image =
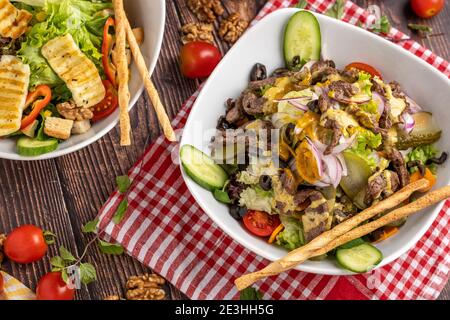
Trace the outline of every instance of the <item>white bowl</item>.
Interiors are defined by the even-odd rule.
[[[447,105],[450,100],[450,81],[436,69],[404,49],[362,29],[323,15],[315,14],[321,26],[322,36],[322,53],[324,57],[335,61],[340,68],[353,61],[362,61],[377,67],[382,73],[385,80],[398,80],[403,89],[425,109],[433,112],[436,119],[444,133],[438,145],[443,150],[449,151],[450,141],[448,125],[450,121],[450,113],[447,109]],[[220,115],[225,113],[224,101],[231,97],[237,97],[248,84],[250,70],[256,62],[264,63],[270,72],[284,65],[282,50],[283,29],[289,17],[299,9],[283,9],[274,12],[258,23],[244,35],[225,57],[208,80],[194,105],[184,130],[181,145],[191,144],[209,154],[208,141]],[[226,206],[216,201],[211,193],[202,188],[186,176],[183,171],[183,176],[190,191],[203,210],[229,235],[241,244],[255,253],[272,261],[282,257],[287,253],[284,249],[266,243],[263,239],[253,236],[237,221],[231,217]],[[441,204],[428,209],[409,218],[398,234],[377,245],[384,255],[384,259],[377,268],[389,263],[410,249],[424,234],[433,222],[442,206]],[[334,261],[329,259],[322,261],[308,261],[298,266],[298,270],[314,273],[334,275],[345,275],[350,273],[338,267]],[[450,182],[450,172],[448,163],[439,169],[437,188]],[[202,139],[202,131],[210,135]]]
[[[131,1],[125,1],[125,5],[128,18],[133,27],[143,27],[145,34],[145,39],[141,49],[151,74],[155,67],[160,51],[164,33],[165,21],[165,0],[133,0]],[[115,127],[118,122],[118,111],[117,111],[105,119],[93,125],[92,129],[85,134],[81,135],[75,135],[65,142],[61,143],[56,151],[36,157],[23,157],[16,153],[16,139],[0,139],[0,158],[15,160],[40,160],[49,159],[65,155],[81,149],[91,144],[99,139]],[[143,83],[134,63],[131,68],[131,73],[130,90],[131,98],[129,107],[130,109],[135,105],[143,90]]]

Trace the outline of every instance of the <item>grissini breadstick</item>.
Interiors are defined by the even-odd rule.
[[[163,130],[164,134],[168,140],[173,142],[177,140],[176,136],[164,107],[161,101],[158,93],[152,81],[147,67],[143,56],[140,50],[139,45],[136,40],[132,29],[128,20],[125,15],[125,19],[124,23],[128,41],[133,56],[137,67],[142,78],[144,82],[144,85],[157,115],[159,121]]]
[[[316,251],[324,247],[329,243],[357,226],[363,222],[398,205],[410,196],[413,192],[422,190],[428,186],[428,181],[425,179],[421,179],[404,187],[385,200],[381,201],[351,218],[346,220],[330,230],[320,235],[307,244],[290,252],[284,257],[271,263],[262,270],[241,276],[235,280],[235,284],[238,290],[242,290],[249,286],[258,280],[269,276],[278,274],[282,272],[290,269],[314,256]]]
[[[131,128],[128,110],[130,98],[130,94],[128,86],[129,76],[129,72],[126,51],[126,30],[125,25],[126,17],[123,5],[123,0],[113,0],[116,25],[116,45],[115,49],[118,57],[117,62],[118,88],[119,102],[120,116],[119,120],[120,126],[120,146],[127,146],[131,145]]]

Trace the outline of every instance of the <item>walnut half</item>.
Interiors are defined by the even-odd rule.
[[[219,36],[226,41],[230,43],[235,43],[248,27],[248,22],[240,17],[239,13],[233,13],[228,17],[221,21],[219,31]]]
[[[163,300],[166,295],[165,291],[161,287],[166,282],[163,278],[158,275],[154,274],[145,274],[141,276],[133,276],[128,279],[126,286],[127,291],[126,294],[126,298],[129,300]]]
[[[93,113],[91,109],[87,108],[83,108],[77,107],[77,105],[72,101],[68,102],[61,103],[56,105],[56,107],[60,115],[66,119],[76,121],[89,120],[93,118]]]
[[[199,20],[203,22],[207,22],[211,23],[215,21],[217,17],[222,15],[224,13],[224,9],[220,1],[221,0],[187,0],[188,6],[192,12],[196,15]]]
[[[182,39],[183,44],[194,41],[202,41],[210,43],[214,43],[213,33],[213,28],[212,24],[190,23],[183,26],[181,30],[183,34]]]

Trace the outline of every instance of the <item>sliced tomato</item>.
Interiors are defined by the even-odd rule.
[[[367,64],[360,62],[353,62],[346,66],[345,69],[349,69],[354,68],[359,70],[364,71],[370,74],[374,77],[374,76],[378,76],[381,80],[382,78],[381,73],[375,68]]]
[[[243,218],[244,224],[249,231],[258,236],[263,237],[267,237],[271,235],[274,231],[281,223],[279,219],[278,215],[270,215],[266,212],[253,210],[249,210]]]
[[[98,104],[94,106],[93,110],[94,116],[92,120],[95,122],[103,119],[110,115],[117,109],[118,103],[118,96],[117,91],[109,80],[104,80],[102,81],[106,91],[105,98]]]

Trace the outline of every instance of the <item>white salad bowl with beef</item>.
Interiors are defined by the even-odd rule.
[[[108,19],[115,19],[111,1],[71,0],[0,0],[2,20],[0,24],[0,105],[0,158],[15,160],[39,160],[57,157],[74,152],[98,140],[111,130],[118,122],[119,113],[117,105],[117,84],[114,80],[116,72],[117,59],[114,54],[115,32],[114,26],[108,23]],[[125,2],[125,10],[136,37],[151,74],[155,68],[163,37],[165,18],[165,0],[134,0]],[[131,96],[129,108],[133,107],[143,90],[142,79],[129,53],[130,76],[129,87]],[[19,80],[15,82],[13,75],[19,75]]]
[[[282,258],[289,251],[300,247],[353,216],[387,198],[411,182],[426,178],[434,189],[449,184],[450,176],[446,160],[450,142],[446,123],[450,120],[446,105],[450,99],[450,81],[439,71],[400,47],[364,30],[325,16],[295,9],[282,9],[271,14],[249,30],[229,52],[208,80],[193,107],[182,136],[180,154],[183,176],[189,189],[203,210],[231,237],[255,253],[272,261]],[[322,274],[341,275],[372,270],[391,262],[411,248],[428,230],[441,208],[440,204],[371,232],[357,241],[297,266],[298,270]],[[422,194],[416,193],[406,201],[411,202]],[[276,132],[272,137],[261,132]],[[239,140],[242,135],[248,140]]]

